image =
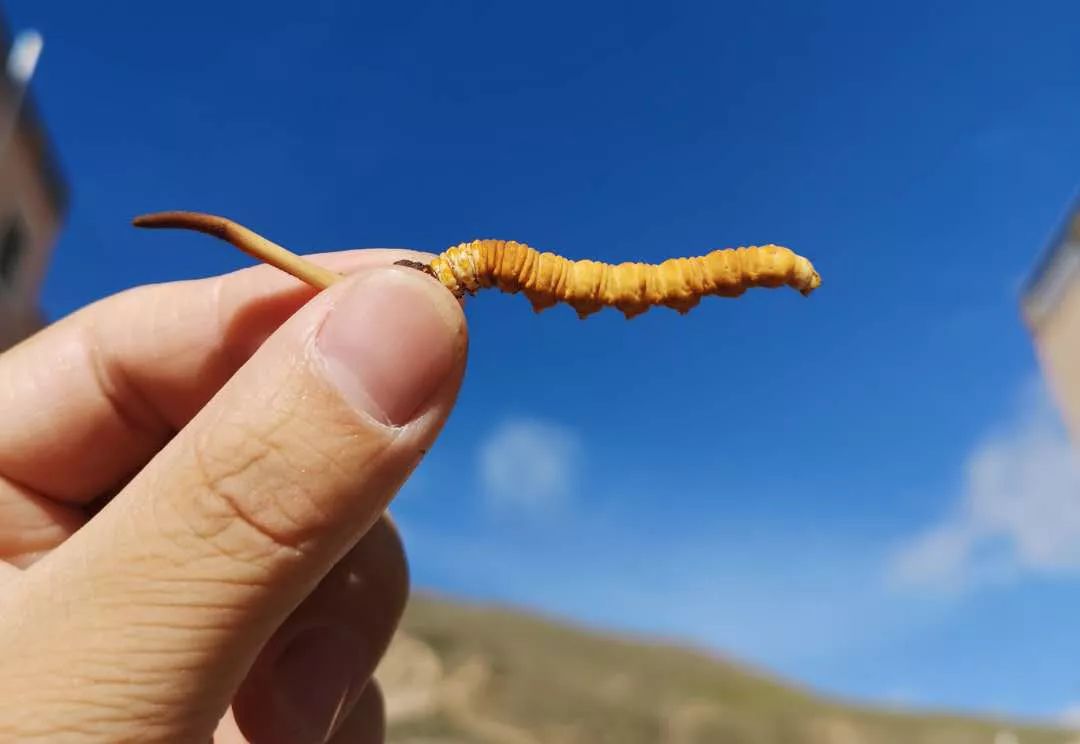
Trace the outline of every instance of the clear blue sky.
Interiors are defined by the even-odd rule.
[[[136,232],[127,221],[142,211],[177,208],[224,212],[298,251],[389,245],[434,250],[474,237],[509,237],[575,257],[656,260],[739,244],[786,243],[815,262],[825,283],[810,300],[784,290],[706,301],[685,318],[662,309],[628,323],[611,310],[580,323],[566,306],[535,317],[523,298],[494,294],[470,302],[471,356],[465,388],[441,442],[396,504],[419,586],[529,606],[594,624],[687,639],[847,697],[1054,717],[1080,701],[1080,524],[1076,470],[1035,384],[1038,369],[1018,312],[1018,287],[1063,216],[1080,174],[1080,7],[1075,3],[654,3],[417,3],[281,2],[87,3],[26,0],[6,4],[14,25],[37,27],[47,40],[34,90],[74,187],[74,207],[45,287],[44,306],[53,318],[129,285],[212,274],[248,264],[247,258],[203,236]]]

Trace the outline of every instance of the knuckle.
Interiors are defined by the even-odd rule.
[[[331,466],[313,445],[304,446],[287,433],[292,424],[286,419],[263,430],[242,424],[220,421],[202,436],[193,438],[191,457],[194,471],[197,508],[195,512],[200,536],[232,552],[242,551],[256,558],[268,551],[300,551],[326,518],[316,496],[311,472]]]

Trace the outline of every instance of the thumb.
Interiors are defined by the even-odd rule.
[[[87,740],[126,740],[207,741],[257,654],[276,629],[374,523],[438,433],[452,407],[463,373],[467,342],[462,310],[449,292],[416,270],[384,267],[352,277],[324,291],[288,320],[190,423],[104,510],[63,546],[22,576],[8,597],[21,616],[0,616],[0,697],[23,703],[0,710],[0,731],[85,732]]]

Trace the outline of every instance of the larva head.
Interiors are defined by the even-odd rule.
[[[465,296],[467,289],[464,285],[459,282],[458,278],[453,269],[453,265],[447,257],[448,251],[434,258],[429,267],[432,273],[456,298],[460,299]]]
[[[808,296],[821,285],[821,278],[809,260],[801,256],[797,256],[793,276],[792,286],[798,290],[804,296]]]
[[[421,262],[403,259],[394,262],[394,265],[399,265],[415,269],[423,272],[434,278],[439,279],[435,271],[430,264],[423,263]]]

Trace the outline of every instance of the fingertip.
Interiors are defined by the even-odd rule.
[[[371,271],[350,280],[335,299],[318,332],[317,344],[327,379],[351,406],[383,424],[396,427],[408,423],[462,365],[466,349],[465,324],[462,309],[449,292],[428,277],[410,268],[392,267]]]
[[[238,725],[250,740],[262,742],[321,741],[367,704],[363,702],[372,678],[391,641],[404,610],[408,589],[404,552],[396,532],[384,518],[377,521],[353,549],[332,570],[277,631],[261,653],[234,699],[234,710]]]
[[[385,698],[380,686],[373,680],[364,689],[352,710],[327,744],[381,744],[385,741],[387,719]]]

